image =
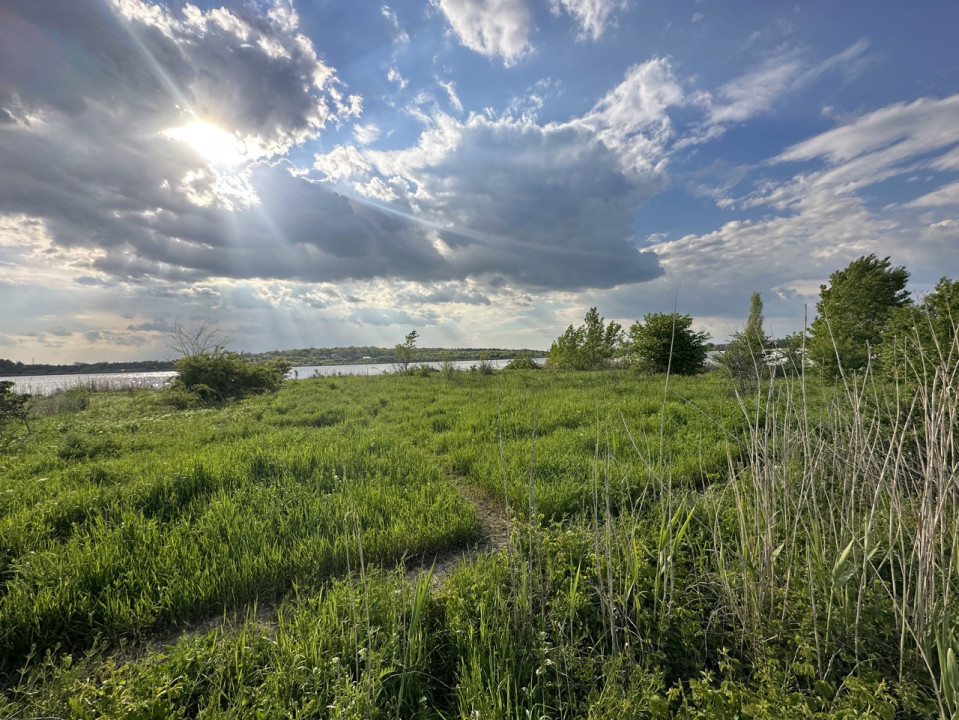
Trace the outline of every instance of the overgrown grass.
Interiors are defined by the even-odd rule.
[[[959,577],[956,366],[943,363],[896,384],[867,375],[833,386],[802,376],[768,381],[751,397],[738,397],[719,375],[668,379],[616,373],[525,372],[313,379],[289,385],[279,393],[214,410],[172,412],[155,393],[92,396],[88,408],[39,420],[4,464],[0,496],[0,626],[7,701],[0,718],[39,714],[80,717],[767,718],[952,717],[959,706],[959,622],[952,607]],[[461,564],[438,590],[393,568],[405,556],[466,547],[482,532],[471,507],[456,490],[458,482],[479,486],[510,513],[508,549]],[[189,624],[234,608],[242,614],[234,623],[191,632]],[[157,630],[181,626],[188,631],[170,647],[149,645]],[[276,603],[276,620],[256,616],[255,604]]]

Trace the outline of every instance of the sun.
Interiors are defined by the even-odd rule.
[[[241,164],[250,159],[247,150],[246,144],[235,135],[213,124],[203,121],[193,121],[183,126],[166,130],[162,134],[170,138],[184,142],[194,148],[210,163],[215,166],[226,167],[233,167]]]

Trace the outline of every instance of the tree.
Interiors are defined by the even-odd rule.
[[[755,386],[768,368],[766,361],[765,353],[772,343],[763,330],[764,319],[763,314],[763,304],[760,293],[754,292],[751,297],[749,316],[744,330],[735,332],[724,353],[720,356],[719,361],[743,392]]]
[[[548,362],[550,366],[558,369],[591,370],[601,369],[609,366],[617,351],[622,335],[622,325],[611,320],[607,325],[599,315],[596,306],[587,311],[583,325],[574,328],[571,324],[566,330],[552,345],[548,354]]]
[[[884,370],[902,375],[903,371],[914,369],[906,375],[915,375],[917,370],[921,375],[928,375],[933,367],[954,368],[959,360],[959,343],[956,338],[959,327],[959,282],[942,277],[932,292],[924,297],[920,303],[897,308],[892,311],[883,334],[880,355],[881,364]]]
[[[627,341],[628,353],[634,365],[643,371],[654,373],[671,373],[685,375],[698,373],[704,369],[707,352],[706,342],[709,338],[709,333],[691,330],[692,316],[675,313],[652,313],[645,315],[642,322],[637,321],[629,328]]]
[[[396,355],[398,359],[398,371],[403,372],[407,372],[411,363],[415,360],[416,354],[416,342],[418,338],[418,332],[413,330],[406,335],[404,342],[396,345],[394,349]]]
[[[822,285],[816,317],[810,327],[809,357],[826,375],[835,376],[848,372],[864,369],[870,361],[871,355],[880,343],[892,309],[909,305],[909,293],[905,289],[909,274],[904,267],[891,267],[889,257],[880,260],[873,254],[856,259],[846,268],[831,274],[829,285]]]

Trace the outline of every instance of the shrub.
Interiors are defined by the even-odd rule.
[[[562,335],[554,341],[548,353],[548,362],[551,367],[559,369],[588,370],[602,369],[611,363],[619,345],[623,327],[614,321],[604,324],[604,319],[599,316],[596,307],[591,307],[584,318],[584,324],[577,327],[570,325]]]
[[[205,402],[213,402],[279,390],[291,367],[290,363],[282,358],[259,362],[249,362],[236,352],[214,351],[185,356],[176,361],[174,365],[179,374],[172,384],[174,389],[192,393]]]
[[[92,459],[98,456],[111,454],[117,451],[117,445],[109,438],[98,436],[94,436],[75,431],[69,431],[63,437],[57,452],[59,458],[65,460],[77,460]]]
[[[626,362],[645,372],[690,375],[700,372],[704,369],[707,352],[706,342],[709,337],[708,333],[690,330],[693,320],[690,315],[651,313],[645,316],[642,322],[636,322],[630,327],[626,344]]]
[[[512,359],[504,368],[504,370],[536,370],[541,369],[541,366],[528,356],[520,356]]]
[[[4,381],[0,383],[0,431],[10,421],[15,419],[26,420],[26,403],[30,396],[27,394],[20,394],[13,391],[13,381]]]

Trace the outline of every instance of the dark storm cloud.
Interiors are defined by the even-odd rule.
[[[605,287],[648,280],[662,273],[654,255],[639,253],[631,240],[634,211],[663,185],[665,178],[652,172],[638,176],[624,172],[612,151],[583,127],[542,128],[518,123],[473,122],[469,126],[455,152],[447,155],[441,163],[424,168],[418,177],[432,196],[431,209],[471,233],[443,232],[443,239],[457,249],[457,262],[468,274],[499,273],[521,284],[554,289]]]
[[[514,121],[493,122],[474,118],[462,127],[455,152],[415,168],[413,181],[424,190],[416,200],[377,201],[290,173],[286,163],[266,161],[319,132],[326,122],[357,115],[359,108],[305,38],[283,23],[240,10],[202,12],[187,5],[181,13],[135,0],[48,0],[12,0],[0,21],[0,104],[6,121],[0,124],[0,212],[41,219],[55,247],[81,251],[75,259],[81,286],[109,285],[119,280],[148,286],[153,281],[188,284],[218,278],[327,282],[388,278],[434,283],[472,278],[540,289],[606,288],[653,279],[663,272],[654,254],[637,252],[630,230],[634,211],[666,182],[660,170],[624,168],[617,147],[600,138],[609,121],[543,127]],[[194,148],[163,133],[199,118],[212,121],[236,134],[260,160],[234,171],[214,169]],[[482,294],[461,295],[446,302],[489,303]]]

